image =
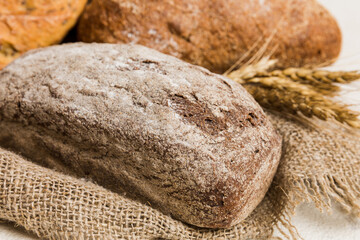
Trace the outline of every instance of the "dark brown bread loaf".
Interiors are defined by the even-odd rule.
[[[78,43],[45,48],[32,51],[13,62],[0,73],[0,145],[13,150],[43,165],[82,177],[91,178],[96,182],[116,192],[125,192],[128,196],[148,203],[164,212],[193,225],[214,228],[228,227],[244,219],[262,199],[269,186],[277,167],[280,156],[281,142],[280,138],[257,103],[240,85],[226,78],[159,52],[138,45],[84,44]]]
[[[314,0],[185,0],[179,1],[163,0],[94,0],[86,8],[84,13],[80,20],[78,31],[80,40],[87,42],[132,43],[138,43],[177,57],[191,63],[205,67],[214,72],[222,73],[235,63],[256,41],[261,40],[256,49],[260,48],[271,35],[275,33],[274,37],[268,47],[268,53],[276,47],[274,57],[279,59],[279,67],[317,65],[333,61],[339,54],[341,47],[341,33],[335,19],[329,13],[326,9]]]

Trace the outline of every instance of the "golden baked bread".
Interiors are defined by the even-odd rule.
[[[19,56],[28,50],[49,45],[60,42],[70,28],[72,28],[83,9],[86,4],[87,0],[4,0],[0,2],[0,69]]]
[[[275,35],[268,48],[268,52],[277,47],[274,57],[279,58],[279,67],[317,65],[332,61],[338,56],[341,46],[341,33],[335,20],[326,9],[314,0],[188,0],[177,1],[169,0],[93,0],[86,8],[79,24],[78,33],[80,40],[87,42],[132,43],[141,44],[182,59],[193,64],[200,65],[209,69],[214,72],[222,73],[231,66],[261,38],[257,50],[264,44],[266,39],[274,33]]]

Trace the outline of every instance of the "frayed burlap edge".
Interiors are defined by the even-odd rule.
[[[277,129],[283,137],[284,141],[284,145],[282,159],[278,170],[271,187],[268,192],[269,198],[273,199],[274,203],[281,202],[285,205],[282,213],[278,220],[277,228],[286,239],[297,239],[301,237],[294,226],[290,222],[291,217],[294,213],[296,206],[303,202],[313,202],[318,209],[322,212],[331,213],[332,209],[331,200],[337,202],[347,213],[360,218],[360,136],[357,130],[351,128],[352,134],[349,134],[349,129],[343,128],[337,124],[328,123],[290,116],[280,116],[279,113],[268,113]]]

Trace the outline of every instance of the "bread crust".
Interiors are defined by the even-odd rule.
[[[60,42],[66,34],[70,28],[74,26],[80,14],[83,10],[88,0],[10,0],[0,1],[0,70],[23,53],[31,49],[48,46]]]
[[[240,85],[220,75],[214,74],[203,68],[186,63],[178,59],[138,45],[88,44],[77,43],[50,47],[31,51],[7,66],[0,74],[0,145],[13,150],[43,165],[81,177],[89,178],[107,188],[148,204],[176,218],[199,227],[216,228],[230,227],[247,217],[263,198],[275,173],[281,155],[281,140],[259,105]]]
[[[78,31],[79,40],[86,42],[137,43],[177,57],[193,64],[202,66],[216,73],[222,73],[228,69],[259,40],[256,51],[265,44],[267,38],[275,34],[267,49],[267,54],[276,49],[273,57],[279,60],[278,67],[291,67],[329,63],[335,60],[339,54],[341,47],[341,33],[336,21],[326,9],[314,0],[185,0],[181,1],[165,0],[158,1],[154,0],[93,0],[86,8],[80,20]]]

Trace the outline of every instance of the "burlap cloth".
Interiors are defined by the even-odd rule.
[[[340,129],[317,128],[296,120],[269,114],[274,124],[283,137],[284,144],[281,162],[273,183],[265,198],[252,214],[244,221],[231,229],[223,230],[216,230],[196,229],[171,218],[150,207],[128,199],[105,189],[93,183],[73,177],[36,165],[13,153],[0,148],[0,218],[13,222],[37,234],[40,238],[51,239],[210,239],[270,239],[275,226],[283,225],[283,237],[297,237],[296,230],[291,225],[289,219],[297,204],[306,200],[312,200],[321,209],[330,209],[330,198],[336,200],[348,211],[355,214],[359,214],[360,184],[360,138],[353,134],[348,134]],[[67,174],[72,174],[70,169]]]

